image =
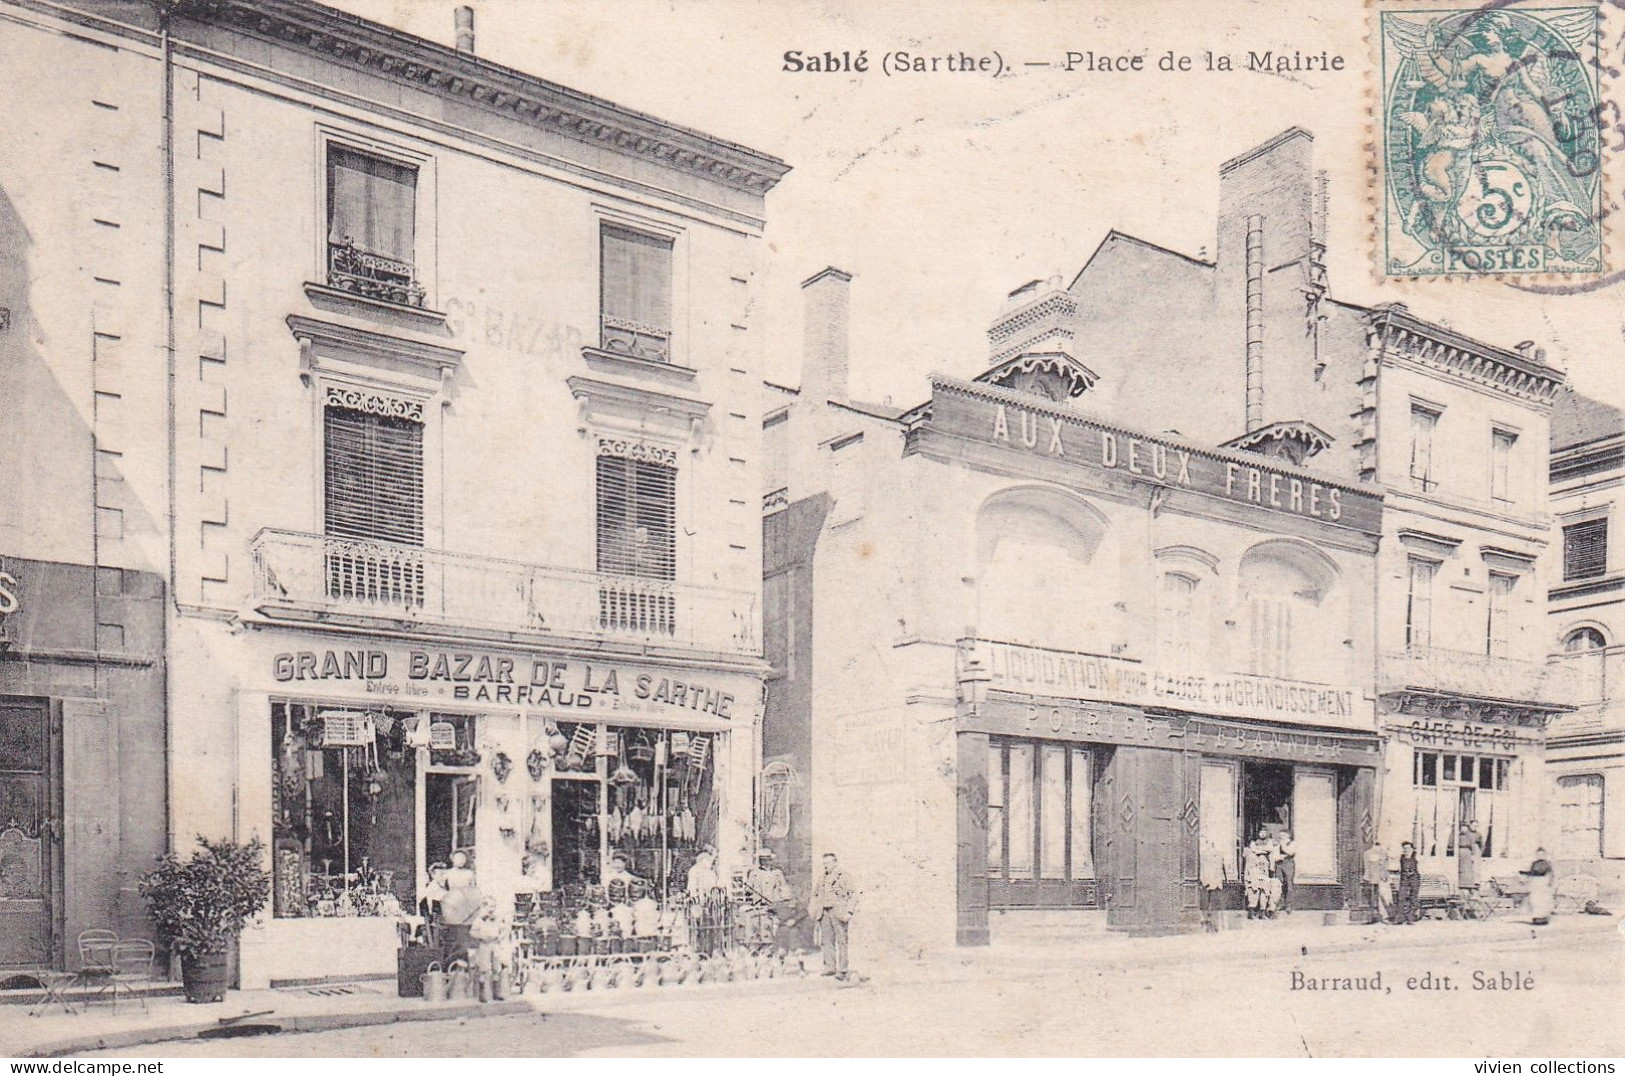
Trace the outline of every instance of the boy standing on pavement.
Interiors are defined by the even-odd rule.
[[[1401,846],[1399,865],[1398,896],[1399,912],[1398,922],[1405,924],[1413,924],[1420,919],[1420,872],[1414,844],[1406,840]]]

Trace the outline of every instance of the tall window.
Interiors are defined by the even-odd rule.
[[[1558,780],[1560,820],[1560,854],[1563,858],[1584,859],[1600,857],[1603,853],[1602,842],[1604,799],[1604,782],[1601,774],[1567,775]]]
[[[1607,699],[1605,638],[1598,629],[1590,627],[1582,627],[1570,633],[1563,641],[1563,649],[1569,656],[1568,660],[1577,664],[1583,679],[1584,691],[1577,701],[1584,703],[1600,702]]]
[[[328,262],[329,285],[377,299],[409,305],[423,306],[424,294],[415,270],[415,219],[417,168],[334,144],[329,147],[327,164]]]
[[[1438,566],[1435,562],[1411,556],[1408,564],[1409,572],[1406,611],[1406,648],[1411,651],[1425,651],[1431,647],[1432,604],[1433,585]]]
[[[1491,572],[1489,578],[1489,596],[1486,638],[1486,654],[1490,656],[1504,656],[1508,653],[1512,599],[1517,580],[1517,576]]]
[[[324,557],[329,597],[388,606],[422,606],[424,581],[422,555],[415,547],[423,545],[423,505],[422,426],[416,421],[394,415],[330,406],[324,411],[324,524],[329,539]]]
[[[1412,839],[1421,857],[1454,857],[1459,829],[1469,822],[1476,822],[1483,842],[1482,854],[1487,857],[1508,858],[1515,821],[1512,794],[1513,758],[1417,750],[1413,757],[1413,783],[1416,798],[1412,814]]]
[[[1336,570],[1324,556],[1296,543],[1273,541],[1256,546],[1243,555],[1238,573],[1243,604],[1247,610],[1251,673],[1289,679],[1300,675],[1299,661],[1307,656],[1324,657],[1315,651],[1328,640],[1329,614],[1320,607],[1336,581]]]
[[[1411,442],[1410,475],[1413,487],[1424,492],[1433,490],[1437,485],[1433,472],[1433,440],[1440,412],[1413,402],[1411,409]]]
[[[601,345],[603,349],[657,361],[670,361],[673,240],[606,223],[601,226]]]
[[[597,566],[600,573],[600,626],[606,629],[668,635],[676,630],[675,597],[670,584],[675,577],[676,468],[665,463],[628,456],[603,455],[597,462]]]
[[[1063,881],[1088,880],[1094,877],[1092,846],[1092,761],[1089,751],[1064,744],[992,738],[989,757],[988,868],[990,877],[1002,882]]]
[[[1492,432],[1491,485],[1492,499],[1501,502],[1509,502],[1513,499],[1511,493],[1511,479],[1513,447],[1517,440],[1517,435],[1509,431],[1497,429]]]
[[[1193,617],[1197,580],[1183,573],[1169,572],[1162,575],[1159,616],[1161,654],[1165,660],[1172,659],[1186,660],[1192,658],[1196,641],[1193,637]]]
[[[1570,581],[1603,576],[1607,570],[1607,519],[1603,518],[1572,524],[1563,528],[1564,579]]]

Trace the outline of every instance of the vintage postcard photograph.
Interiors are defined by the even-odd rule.
[[[1413,1070],[1608,1076],[1625,1053],[1625,616],[1625,298],[1625,3],[1620,0],[938,0],[0,0],[0,988],[0,1051],[18,1072],[207,1072],[248,1059],[651,1058],[989,1057],[1411,1060]]]

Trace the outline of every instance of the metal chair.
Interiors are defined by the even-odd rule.
[[[73,986],[82,988],[98,997],[112,992],[112,1003],[116,1012],[117,988],[115,977],[117,973],[116,955],[119,939],[114,931],[103,929],[91,929],[79,933],[77,941],[80,966],[74,977]],[[84,999],[87,1006],[92,998],[87,995]]]
[[[116,943],[113,956],[114,970],[111,981],[115,1011],[118,995],[122,991],[125,997],[138,997],[145,1012],[147,1008],[146,991],[137,991],[137,985],[144,986],[152,981],[157,949],[152,941],[144,939],[125,939]]]

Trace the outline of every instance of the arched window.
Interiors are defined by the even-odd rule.
[[[1114,574],[1096,570],[1096,555],[1107,534],[1107,520],[1096,508],[1076,496],[1044,488],[1017,488],[991,496],[978,514],[976,530],[978,571],[978,635],[1002,641],[1097,653],[1110,645],[1104,635],[1106,612],[1117,597]]]
[[[1253,547],[1242,557],[1239,574],[1242,602],[1245,609],[1249,666],[1254,674],[1296,679],[1300,656],[1311,653],[1316,643],[1329,641],[1319,608],[1339,578],[1335,562],[1309,545],[1287,540],[1271,540]]]
[[[1577,700],[1582,704],[1600,702],[1607,696],[1606,668],[1606,638],[1600,630],[1591,626],[1583,626],[1568,633],[1563,640],[1563,648],[1567,660],[1577,667],[1581,690]]]

